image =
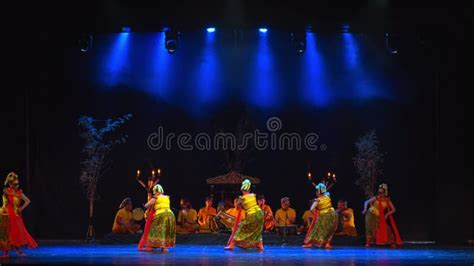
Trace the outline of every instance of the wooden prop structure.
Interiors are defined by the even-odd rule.
[[[251,181],[253,190],[261,182],[259,178],[244,175],[235,171],[228,172],[230,173],[206,179],[206,183],[211,186],[210,187],[211,194],[216,194],[216,193],[220,195],[221,200],[225,200],[227,198],[233,198],[240,195],[240,187],[243,180],[248,179]]]

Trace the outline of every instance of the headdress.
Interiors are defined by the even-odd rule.
[[[251,185],[251,183],[249,179],[246,179],[242,182],[241,191],[250,191],[252,183]]]
[[[153,188],[153,194],[156,194],[157,192],[161,194],[164,194],[164,190],[162,186],[160,184],[156,184]]]
[[[379,185],[379,189],[382,188],[384,189],[384,195],[387,196],[388,196],[388,185],[385,183],[383,183]]]
[[[132,203],[131,198],[128,197],[124,199],[121,203],[119,207],[119,209],[121,209],[127,205],[127,204],[131,204]]]
[[[10,172],[7,176],[4,183],[5,186],[10,183],[12,182],[16,179],[18,179],[18,175],[16,173],[12,172]]]
[[[327,192],[327,189],[325,184],[321,183],[320,183],[315,186],[315,187],[317,191],[321,194],[323,194]]]
[[[290,202],[290,198],[288,197],[283,197],[285,198],[281,198],[280,202],[281,200],[281,203],[289,203]]]

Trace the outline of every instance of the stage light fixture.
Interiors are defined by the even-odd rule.
[[[292,46],[298,54],[302,54],[305,51],[306,47],[306,32],[294,32],[290,34]]]
[[[216,31],[216,28],[212,27],[208,27],[210,28],[207,28],[207,32],[210,33],[212,33]]]
[[[399,53],[399,41],[398,36],[397,36],[393,34],[385,33],[385,43],[387,51],[388,52],[391,54],[396,55]]]
[[[342,27],[342,32],[344,33],[348,33],[350,30],[350,25],[348,24],[343,24]]]
[[[91,35],[83,34],[79,40],[79,47],[81,52],[86,52],[90,50],[92,46],[92,41],[93,39]]]
[[[259,28],[259,32],[263,33],[267,33],[268,29],[266,28]]]
[[[179,32],[173,29],[166,29],[165,32],[165,47],[169,53],[173,54],[174,53],[175,53],[178,47],[179,39]]]
[[[123,26],[122,28],[122,32],[127,32],[125,33],[131,32],[131,27],[127,26]]]

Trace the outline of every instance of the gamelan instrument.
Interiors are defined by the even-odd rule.
[[[215,217],[214,216],[214,221],[221,227],[223,227],[229,230],[232,230],[232,228],[234,225],[236,217],[233,216],[223,211],[219,211]]]
[[[144,219],[144,210],[141,208],[135,208],[132,212],[132,218],[136,221],[140,221]]]
[[[278,235],[282,236],[295,235],[297,234],[297,225],[285,225],[287,226],[281,225],[275,225],[275,231],[276,231]]]

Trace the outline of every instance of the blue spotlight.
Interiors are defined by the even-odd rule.
[[[212,33],[216,31],[216,28],[212,27],[208,27],[210,28],[207,28],[207,32],[210,33]]]
[[[127,26],[123,26],[122,28],[122,32],[131,32],[131,27]]]
[[[113,41],[112,45],[107,56],[105,60],[106,67],[106,71],[103,75],[104,81],[107,86],[115,86],[120,82],[123,75],[123,71],[126,65],[128,57],[129,47],[129,39],[130,34],[124,32],[122,33],[114,34]]]
[[[260,27],[259,32],[264,33],[265,33],[269,30],[266,28],[261,28]]]

